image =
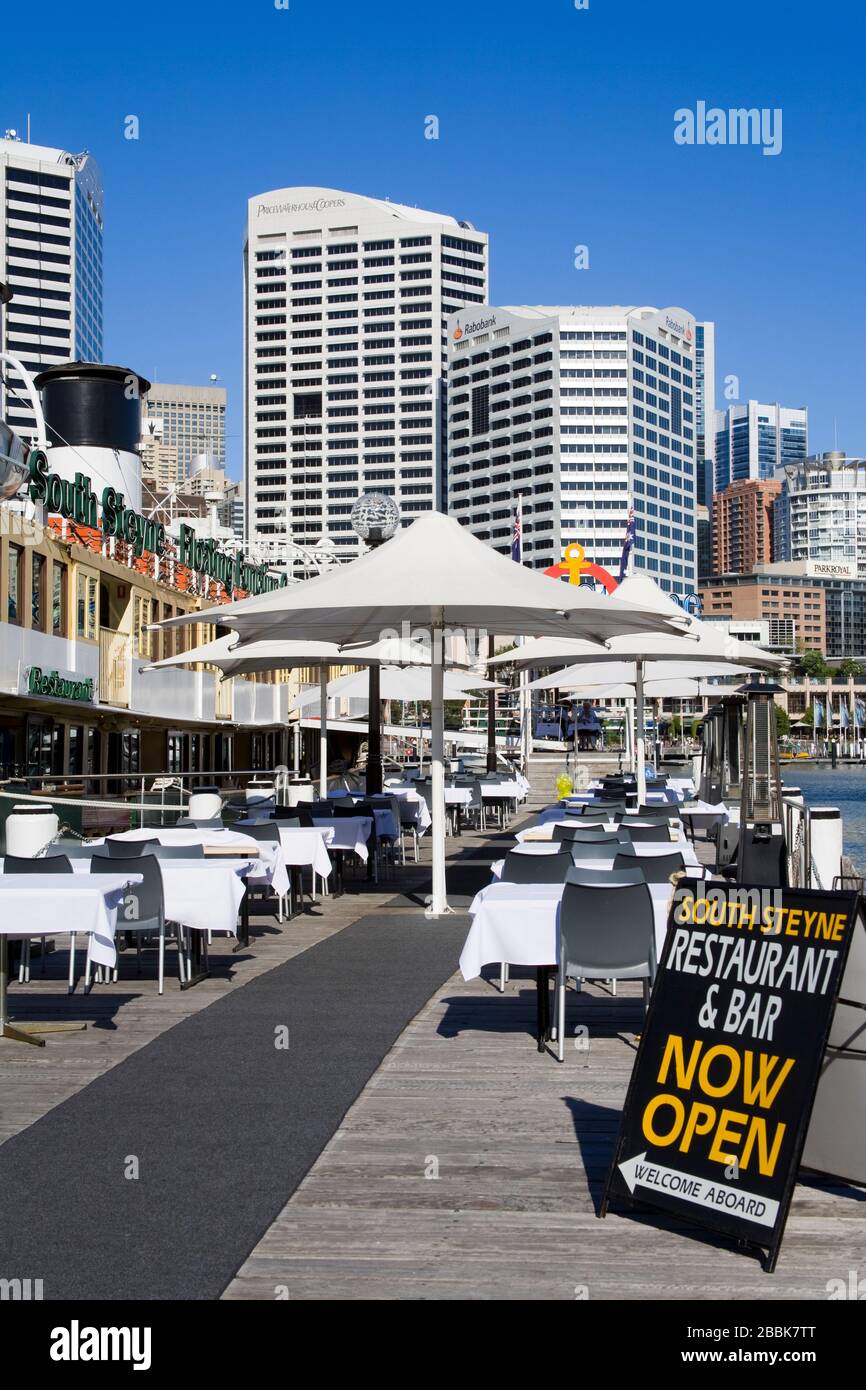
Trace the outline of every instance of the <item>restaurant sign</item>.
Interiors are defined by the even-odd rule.
[[[50,471],[45,451],[35,449],[29,455],[29,494],[32,502],[44,504],[48,511],[80,525],[100,530],[104,537],[120,539],[130,544],[136,557],[149,553],[161,557],[167,553],[170,542],[163,524],[128,507],[123,494],[110,485],[104,488],[98,500],[89,476],[77,471],[72,481]],[[192,569],[222,583],[230,594],[239,588],[255,595],[282,587],[287,583],[287,575],[273,576],[265,565],[257,565],[246,560],[243,551],[230,553],[222,549],[215,540],[198,540],[193,528],[181,524],[177,558]]]
[[[857,893],[765,888],[683,879],[672,897],[663,952],[626,1099],[620,1131],[600,1211],[604,1217],[611,1197],[652,1206],[768,1250],[767,1271],[774,1268],[798,1171],[826,1045],[858,909]]]
[[[32,666],[27,673],[26,682],[26,693],[47,698],[53,698],[91,704],[95,698],[95,682],[93,677],[81,677],[74,674],[63,674],[55,670],[45,671],[37,666]]]

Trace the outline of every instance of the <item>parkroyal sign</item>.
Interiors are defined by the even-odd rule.
[[[110,486],[106,487],[98,499],[88,475],[77,471],[72,481],[49,471],[48,459],[43,450],[32,450],[29,457],[29,494],[32,502],[44,504],[48,511],[83,526],[100,530],[103,536],[122,540],[130,544],[137,558],[149,553],[162,557],[168,550],[170,542],[164,524],[127,507],[123,493]],[[287,584],[287,575],[272,576],[267,568],[247,561],[242,551],[231,553],[224,551],[215,540],[200,540],[192,527],[181,525],[179,530],[178,560],[195,571],[222,583],[229,594],[239,589],[255,594],[273,590]]]
[[[767,1270],[774,1267],[799,1164],[850,941],[857,922],[858,894],[763,888],[684,879],[672,898],[663,953],[626,1100],[620,1131],[600,1213],[603,1217],[611,1197],[660,1208],[769,1251]]]

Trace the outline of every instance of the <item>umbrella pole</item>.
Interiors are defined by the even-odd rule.
[[[432,637],[431,702],[432,844],[432,893],[427,915],[431,917],[442,915],[450,911],[447,901],[445,862],[444,742],[444,658],[443,619],[440,615],[433,628]]]
[[[644,679],[644,662],[639,658],[636,662],[635,702],[635,738],[637,793],[639,807],[646,804],[645,734]]]
[[[323,663],[319,668],[320,731],[319,778],[319,793],[322,800],[327,799],[328,755],[327,698],[327,680],[328,668]]]

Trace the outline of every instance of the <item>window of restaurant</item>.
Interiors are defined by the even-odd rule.
[[[85,769],[87,774],[95,778],[99,776],[101,768],[101,732],[97,726],[87,726],[86,731],[85,754]],[[87,790],[99,790],[102,782],[97,782],[92,786],[88,784]]]
[[[68,569],[67,565],[54,560],[52,567],[52,633],[56,636],[67,636],[67,591]]]
[[[214,764],[214,772],[230,772],[233,767],[233,735],[229,734],[218,733],[215,737]]]
[[[67,771],[70,776],[78,777],[82,775],[84,768],[84,739],[85,731],[83,726],[69,725],[67,733],[67,746],[68,752]]]
[[[47,567],[47,561],[45,556],[33,550],[31,557],[31,627],[36,630],[41,631],[45,630],[47,615],[46,595],[45,591]]]
[[[130,729],[108,731],[108,773],[113,775],[108,782],[108,793],[115,794],[131,789],[135,786],[134,778],[140,767],[140,736],[138,730]]]
[[[22,604],[23,582],[23,551],[20,547],[9,544],[7,558],[7,596],[8,618],[9,623],[21,625],[23,621]]]
[[[76,597],[77,616],[76,621],[76,633],[78,638],[95,642],[97,635],[97,609],[98,583],[95,577],[80,571],[77,573]]]
[[[152,619],[152,599],[148,596],[136,595],[134,601],[134,623],[133,630],[136,649],[138,656],[151,657],[151,641],[152,635],[149,629]]]
[[[176,775],[185,770],[183,765],[184,741],[182,733],[170,732],[167,736],[166,765],[168,773]]]
[[[34,777],[62,774],[63,770],[64,732],[63,725],[55,723],[53,719],[30,715],[27,720],[26,739],[27,777]]]
[[[165,629],[162,634],[162,659],[170,657],[174,655],[174,629]],[[162,621],[166,621],[174,616],[173,606],[165,602],[162,606]]]

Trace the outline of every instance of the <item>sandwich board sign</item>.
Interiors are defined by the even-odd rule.
[[[671,900],[665,944],[625,1103],[621,1126],[599,1214],[604,1216],[612,1198],[659,1208],[767,1251],[766,1271],[775,1268],[848,950],[857,919],[858,893],[765,888],[684,878]]]

